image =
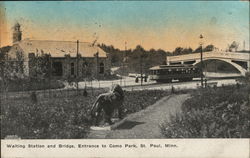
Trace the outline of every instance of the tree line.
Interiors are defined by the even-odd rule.
[[[116,48],[112,45],[99,44],[98,46],[101,48],[110,55],[111,61],[112,66],[120,66],[123,70],[120,69],[122,72],[119,73],[124,73],[124,71],[129,72],[141,73],[142,70],[144,72],[142,73],[147,73],[149,68],[158,65],[162,65],[166,64],[166,57],[169,56],[187,54],[193,53],[197,53],[201,51],[201,47],[198,47],[198,48],[194,50],[191,48],[186,48],[178,47],[173,51],[172,52],[163,50],[164,49],[153,49],[153,48],[149,50],[144,49],[141,45],[137,45],[134,49],[122,50]],[[203,48],[203,52],[211,51],[215,49],[215,46],[211,44]]]
[[[143,70],[143,73],[149,69],[151,67],[157,65],[166,64],[166,57],[167,55],[171,55],[171,53],[161,49],[156,50],[154,49],[147,50],[142,47],[141,45],[137,45],[134,49],[122,50],[116,48],[112,45],[99,44],[98,46],[108,53],[111,59],[111,62],[112,66],[116,66],[121,67],[120,69],[121,73],[126,74],[126,72],[135,73],[139,73]]]

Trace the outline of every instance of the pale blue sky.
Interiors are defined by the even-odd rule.
[[[96,2],[90,1],[62,2],[64,1],[52,2],[47,1],[43,2],[3,2],[6,12],[6,16],[8,27],[19,21],[23,26],[24,37],[39,39],[72,40],[79,39],[85,41],[91,41],[97,36],[99,37],[98,42],[103,42],[108,44],[112,44],[122,49],[125,41],[127,41],[129,47],[133,47],[137,44],[141,44],[146,48],[162,48],[170,51],[178,45],[185,47],[189,46],[194,47],[197,45],[198,36],[202,33],[206,38],[208,44],[212,43],[221,47],[225,46],[231,41],[235,40],[241,43],[245,40],[249,44],[249,2],[233,1],[148,1],[102,1]]]

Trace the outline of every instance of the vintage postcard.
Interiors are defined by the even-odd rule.
[[[0,1],[0,75],[1,137],[1,157],[6,158],[31,158],[68,157],[76,158],[89,157],[156,157],[187,158],[191,157],[208,158],[212,157],[221,158],[249,158],[250,139],[250,88],[249,1],[236,0],[232,1],[172,1],[10,1]]]

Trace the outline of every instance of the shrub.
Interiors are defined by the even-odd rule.
[[[9,80],[8,82],[7,91],[11,92],[20,91],[29,91],[36,90],[53,89],[57,89],[66,87],[62,84],[64,83],[58,80],[53,80],[49,81],[48,79],[43,80],[31,79],[17,79],[15,80]]]
[[[45,104],[41,102],[37,104],[27,102],[21,105],[20,104],[14,105],[3,106],[2,111],[1,117],[2,129],[2,137],[7,135],[16,134],[22,138],[76,138],[84,138],[85,134],[87,131],[87,125],[89,125],[89,121],[86,115],[88,111],[89,105],[87,101],[85,105],[78,103],[74,102],[78,98],[74,98],[74,100],[62,99],[51,100]],[[80,103],[80,100],[76,101]]]
[[[128,114],[136,112],[146,108],[154,103],[158,100],[165,96],[169,95],[170,94],[166,91],[160,90],[142,90],[144,91],[139,91],[125,92],[125,98],[123,106],[123,110],[124,108],[126,112],[124,113]]]
[[[22,138],[25,139],[29,138],[33,139],[37,138],[42,139],[63,139],[86,138],[89,131],[89,126],[91,125],[90,114],[90,108],[99,94],[104,92],[104,90],[95,90],[93,95],[90,95],[87,97],[82,96],[84,95],[76,96],[71,93],[65,97],[57,97],[61,95],[53,95],[53,98],[45,98],[41,96],[37,98],[37,103],[31,101],[30,97],[19,99],[15,99],[15,101],[5,101],[1,106],[1,138],[4,138],[8,135],[17,135]],[[139,91],[125,92],[125,100],[123,106],[125,115],[141,110],[152,104],[164,96],[169,94],[165,91],[158,90],[154,91],[150,90],[143,91]],[[63,93],[59,91],[55,91],[54,94]]]
[[[210,138],[250,138],[250,105],[248,101],[249,92],[247,87],[241,87],[241,89],[238,89],[232,86],[228,86],[230,87],[219,88],[215,90],[210,88],[201,90],[198,90],[192,94],[192,97],[184,102],[182,106],[182,112],[170,117],[170,119],[165,121],[165,123],[161,125],[161,130],[164,136],[168,138],[203,138],[201,137]]]

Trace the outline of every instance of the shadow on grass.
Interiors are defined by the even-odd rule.
[[[117,130],[120,130],[131,129],[136,126],[142,124],[146,123],[144,122],[130,121],[127,120],[123,123],[118,127],[117,126]]]

